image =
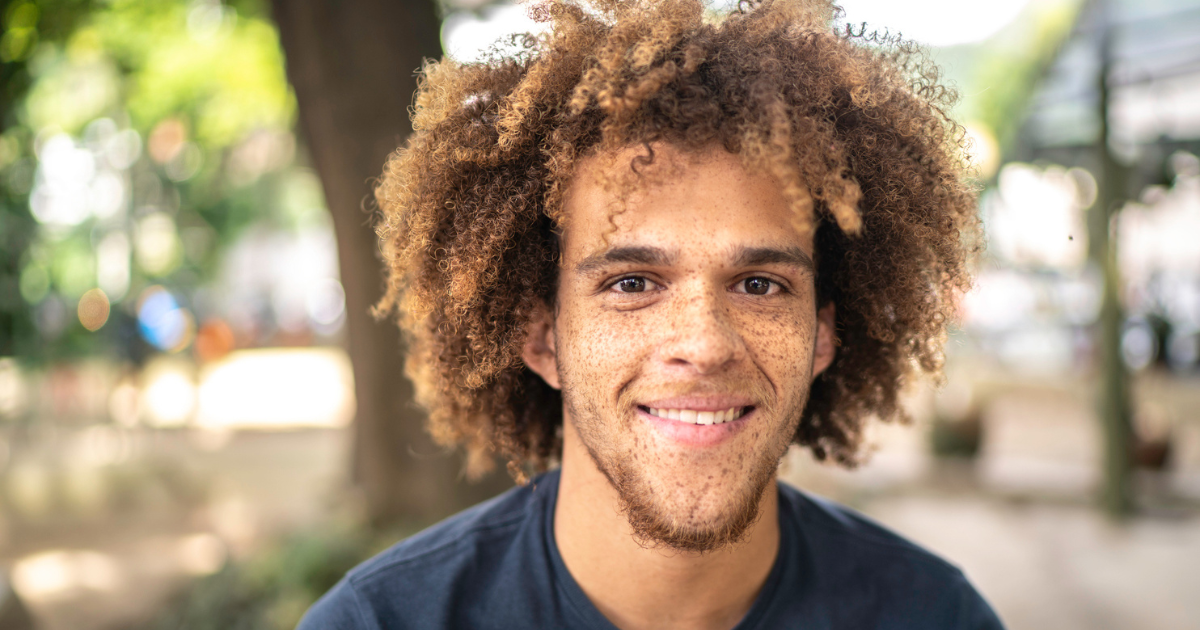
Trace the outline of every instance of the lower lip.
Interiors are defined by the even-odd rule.
[[[735,420],[719,424],[701,425],[663,418],[651,414],[639,407],[637,411],[641,418],[649,423],[662,435],[676,442],[687,446],[700,448],[717,446],[729,440],[746,426],[749,419],[756,413],[757,408],[752,410]]]

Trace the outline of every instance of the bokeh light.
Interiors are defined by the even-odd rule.
[[[97,288],[85,292],[78,302],[77,313],[80,322],[88,331],[95,331],[101,328],[107,322],[110,312],[110,305],[108,297],[103,290]]]
[[[965,123],[967,138],[970,142],[969,157],[971,164],[977,171],[978,179],[986,181],[995,175],[999,167],[1002,155],[1000,145],[991,129],[986,124],[975,121]]]
[[[161,350],[176,352],[185,348],[191,343],[194,332],[194,319],[190,312],[180,306],[175,297],[163,287],[156,285],[146,289],[139,298],[137,311],[139,330],[143,338]]]
[[[124,578],[120,565],[108,554],[89,550],[67,550],[59,549],[46,551],[20,559],[12,569],[13,585],[19,593],[29,599],[38,600],[76,589],[110,592],[116,589]]]
[[[24,412],[28,401],[27,384],[21,369],[16,360],[8,357],[0,358],[0,418],[12,419]]]
[[[162,427],[178,427],[186,424],[191,420],[196,404],[196,388],[190,366],[184,362],[165,357],[156,360],[148,365],[143,375],[144,383],[140,403],[146,414],[146,419],[151,426]]]
[[[153,276],[166,276],[177,268],[182,260],[182,246],[175,221],[170,215],[162,211],[157,211],[142,217],[137,224],[135,240],[136,259],[141,269]]]
[[[121,215],[128,205],[129,190],[124,170],[130,166],[130,155],[136,156],[139,149],[137,136],[118,131],[114,122],[104,117],[90,124],[84,134],[85,140],[79,140],[66,133],[48,130],[37,145],[38,163],[33,190],[30,199],[30,210],[36,220],[56,232],[62,232],[91,218],[112,219]]]
[[[986,194],[982,202],[989,232],[989,243],[992,253],[1006,261],[1020,266],[1078,270],[1085,263],[1087,254],[1087,232],[1082,211],[1095,197],[1096,185],[1091,175],[1083,169],[1066,169],[1055,165],[1046,168],[1020,163],[1008,163],[1000,170],[997,191]]]
[[[96,248],[96,265],[97,283],[110,297],[114,301],[118,301],[124,297],[129,288],[131,280],[131,247],[129,239],[124,231],[115,231],[103,236]]]
[[[42,144],[38,155],[39,161],[35,187],[30,199],[30,208],[33,215],[40,223],[56,226],[71,226],[79,224],[88,217],[87,189],[96,171],[95,160],[90,152],[77,146],[68,134],[58,133],[45,140]]]
[[[322,332],[332,331],[340,324],[345,312],[345,297],[344,290],[340,282],[331,278],[328,278],[314,284],[306,295],[306,310],[315,328]]]
[[[348,359],[344,353],[333,349],[304,348],[300,349],[258,349],[237,351],[205,367],[201,374],[196,425],[205,428],[285,428],[301,426],[346,426],[355,411],[353,377]]]
[[[27,303],[34,304],[40,303],[46,296],[50,288],[50,277],[46,266],[37,261],[33,261],[26,265],[22,270],[19,280],[19,291]]]
[[[128,428],[132,428],[138,424],[140,417],[141,409],[140,392],[137,386],[132,380],[127,378],[115,385],[109,395],[108,404],[109,418],[119,425]]]
[[[104,140],[103,145],[103,155],[111,167],[118,170],[125,170],[131,167],[140,156],[142,147],[140,134],[135,129],[126,129],[116,133]]]
[[[197,358],[204,362],[214,361],[223,357],[233,350],[235,343],[235,336],[230,326],[224,320],[214,318],[204,322],[197,332],[194,348]]]
[[[201,576],[213,573],[220,569],[225,563],[228,553],[225,543],[218,537],[210,533],[202,533],[181,537],[177,547],[178,558],[185,572],[191,575]]]
[[[177,118],[170,118],[160,122],[152,131],[148,139],[148,151],[152,159],[160,164],[166,164],[176,157],[183,148],[187,138],[186,126]]]

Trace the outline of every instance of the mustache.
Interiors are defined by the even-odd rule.
[[[755,407],[767,411],[773,410],[776,405],[777,398],[771,385],[760,378],[727,376],[716,378],[681,380],[633,380],[618,395],[618,407],[623,414],[632,412],[638,405],[638,400],[644,400],[691,396],[714,396],[734,394],[744,396],[752,400]]]

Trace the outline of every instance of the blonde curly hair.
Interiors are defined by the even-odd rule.
[[[814,229],[818,301],[835,303],[840,347],[834,362],[814,384],[794,441],[847,466],[857,463],[866,418],[892,419],[904,416],[897,399],[902,383],[915,371],[938,374],[953,294],[970,286],[967,262],[978,233],[974,189],[966,175],[963,130],[947,116],[956,95],[939,83],[937,70],[913,43],[835,24],[840,10],[823,0],[743,2],[727,16],[708,13],[700,0],[596,0],[588,4],[551,0],[532,6],[532,16],[551,25],[547,35],[515,37],[516,51],[465,64],[446,59],[425,65],[413,116],[414,134],[388,161],[375,195],[382,215],[378,227],[388,268],[388,290],[376,310],[396,316],[410,343],[407,370],[438,442],[466,447],[471,468],[481,469],[495,452],[507,458],[513,476],[547,468],[560,454],[561,396],[523,365],[521,357],[527,323],[538,304],[552,305],[555,298],[563,197],[576,164],[586,155],[660,142],[694,151],[716,144],[741,156],[746,165],[772,173],[796,208],[798,220]]]

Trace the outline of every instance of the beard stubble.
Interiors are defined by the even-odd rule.
[[[569,394],[573,391],[563,379],[564,403],[582,442],[596,466],[618,493],[620,508],[628,521],[636,541],[645,548],[667,548],[679,552],[706,553],[743,542],[750,529],[761,516],[761,503],[767,486],[774,478],[779,465],[793,439],[808,393],[807,389],[799,394],[799,401],[776,411],[770,403],[774,398],[769,387],[754,379],[718,388],[696,384],[672,391],[671,395],[701,394],[716,391],[741,391],[750,394],[753,400],[760,401],[755,410],[762,415],[752,421],[777,418],[778,423],[764,448],[743,455],[750,461],[750,469],[717,518],[707,522],[698,522],[693,518],[698,506],[693,504],[687,514],[672,513],[662,491],[656,491],[655,484],[636,451],[622,450],[613,438],[613,428],[604,429],[604,416],[590,404]],[[617,406],[618,431],[631,431],[628,420],[635,418],[637,392],[646,389],[641,387],[622,390]],[[652,389],[662,397],[663,387]],[[633,448],[638,447],[638,439],[634,437]]]

